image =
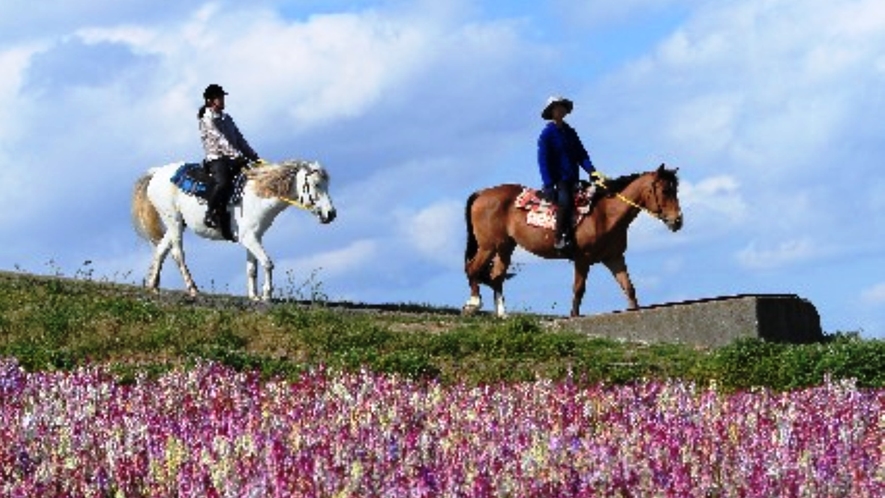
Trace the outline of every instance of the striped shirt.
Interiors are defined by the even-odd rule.
[[[230,115],[223,112],[218,112],[206,106],[205,111],[199,121],[199,126],[202,143],[207,160],[214,160],[223,157],[237,158],[244,157],[254,161],[258,156],[240,132]]]

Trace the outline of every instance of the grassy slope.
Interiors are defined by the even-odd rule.
[[[712,352],[674,344],[643,345],[588,337],[560,328],[548,330],[546,317],[523,315],[502,321],[489,316],[461,317],[456,310],[414,305],[371,306],[285,300],[269,304],[254,304],[240,298],[215,295],[192,300],[175,291],[151,296],[138,287],[76,279],[43,277],[14,273],[0,273],[0,357],[14,357],[29,370],[72,368],[94,362],[111,363],[125,375],[138,371],[163,371],[172,365],[209,359],[242,369],[258,369],[269,375],[297,376],[302,369],[321,364],[338,369],[367,369],[447,382],[479,383],[571,378],[583,382],[627,382],[648,378],[684,378],[704,383],[714,381],[726,389],[761,385],[785,390],[820,383],[824,376],[857,378],[861,385],[878,387],[885,384],[885,347],[881,341],[865,341],[853,336],[837,336],[825,344],[794,346],[744,340]]]

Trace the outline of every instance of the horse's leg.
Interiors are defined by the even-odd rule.
[[[588,276],[590,265],[589,261],[576,258],[574,264],[573,298],[572,303],[572,308],[570,314],[571,317],[576,317],[580,315],[580,308],[586,289],[587,276]]]
[[[251,251],[247,249],[246,252],[246,256],[247,294],[250,299],[257,300],[257,264],[258,266],[257,258],[253,255]]]
[[[273,290],[273,281],[272,274],[274,265],[262,245],[260,239],[254,232],[247,231],[240,234],[240,242],[247,250],[247,268],[248,288],[249,298],[253,300],[261,299],[266,301],[271,299]],[[257,293],[257,270],[254,265],[256,261],[261,264],[264,269],[264,282],[260,298]]]
[[[158,292],[162,267],[165,259],[171,248],[171,239],[165,235],[154,248],[154,252],[152,260],[145,283],[145,286],[152,292]]]
[[[168,243],[171,249],[171,253],[178,266],[189,295],[193,297],[198,293],[197,287],[187,266],[186,267],[185,256],[183,246],[183,235],[184,227],[183,220],[178,216],[175,221],[167,224],[169,228],[164,236],[163,240],[169,239]]]
[[[513,250],[515,246],[501,248],[493,260],[493,264],[490,276],[491,278],[491,286],[494,292],[495,307],[496,315],[500,318],[506,318],[507,316],[503,291],[503,286],[507,276],[507,270],[509,267]]]
[[[627,268],[624,255],[620,255],[603,261],[621,287],[628,301],[628,310],[634,310],[639,307],[634,287],[631,281]]]
[[[465,314],[471,314],[482,308],[482,301],[479,286],[484,273],[488,271],[487,266],[493,256],[493,251],[483,248],[479,248],[474,256],[465,264],[465,270],[470,288],[471,294],[464,306],[462,310]]]

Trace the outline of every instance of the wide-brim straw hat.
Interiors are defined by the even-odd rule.
[[[552,119],[552,107],[557,104],[563,105],[569,114],[573,109],[574,105],[572,101],[566,98],[559,96],[552,96],[548,98],[546,105],[541,113],[541,117],[546,120]]]

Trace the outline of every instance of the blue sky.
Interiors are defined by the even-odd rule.
[[[676,235],[645,215],[632,225],[627,259],[642,305],[756,292],[799,295],[816,305],[826,332],[859,331],[864,337],[885,337],[885,135],[881,122],[885,101],[885,4],[871,0],[627,0],[619,2],[333,1],[177,2],[158,8],[156,2],[108,0],[53,5],[7,0],[0,4],[0,204],[0,269],[72,275],[88,270],[95,278],[140,283],[150,261],[150,247],[135,236],[129,221],[129,198],[134,180],[151,166],[202,157],[195,116],[205,85],[220,82],[229,92],[228,110],[257,151],[268,160],[319,159],[332,174],[331,190],[340,218],[326,227],[297,209],[283,213],[265,239],[276,266],[278,290],[297,289],[310,279],[331,299],[373,303],[402,302],[460,306],[469,295],[463,271],[463,205],[472,190],[501,183],[539,184],[535,153],[542,104],[551,93],[569,96],[577,105],[568,119],[578,129],[598,168],[610,176],[649,170],[663,162],[679,168],[686,227]],[[572,267],[517,252],[517,273],[505,288],[509,310],[568,314]],[[203,290],[244,294],[244,249],[232,244],[207,242],[188,235],[185,245],[192,273]],[[623,309],[621,290],[603,267],[593,267],[582,312],[589,315]],[[163,287],[181,289],[181,279],[171,262],[163,272]]]

